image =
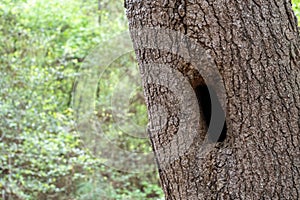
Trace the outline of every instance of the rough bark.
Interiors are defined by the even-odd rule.
[[[142,78],[147,79],[142,71],[147,70],[146,63],[159,63],[171,65],[182,76],[187,78],[195,93],[189,97],[190,101],[185,103],[195,109],[195,115],[201,119],[198,125],[198,135],[193,137],[193,141],[183,155],[178,155],[178,159],[171,159],[173,155],[180,152],[173,149],[166,149],[167,143],[178,133],[178,115],[181,111],[179,107],[179,101],[169,88],[153,84],[144,83],[144,88],[149,114],[150,123],[156,123],[157,114],[152,107],[164,105],[166,124],[162,130],[149,132],[150,137],[156,157],[161,181],[166,199],[296,199],[300,199],[300,93],[299,36],[296,20],[288,0],[175,0],[147,0],[143,1],[133,0],[125,0],[130,30],[148,27],[158,27],[178,31],[197,41],[212,59],[222,77],[225,89],[226,99],[225,103],[227,136],[217,143],[210,144],[209,153],[203,154],[201,147],[207,131],[207,124],[204,107],[195,103],[200,102],[196,87],[206,85],[199,74],[189,76],[193,71],[193,66],[181,57],[173,53],[151,48],[139,48],[135,49],[142,74]],[[142,36],[136,34],[132,34],[133,43],[138,47]],[[179,150],[186,141],[186,136],[177,140]]]

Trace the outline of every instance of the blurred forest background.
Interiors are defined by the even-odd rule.
[[[75,128],[74,111],[72,107],[72,99],[73,89],[76,77],[80,76],[80,66],[90,51],[102,42],[128,29],[123,0],[46,0],[0,0],[0,7],[0,178],[0,199],[27,200],[48,200],[55,199],[78,200],[121,199],[163,199],[163,193],[160,188],[158,175],[156,171],[147,173],[132,173],[119,171],[103,164],[103,158],[94,155],[90,148],[86,148]],[[114,61],[108,72],[104,74],[99,82],[100,91],[97,95],[96,104],[97,116],[106,134],[121,148],[129,151],[133,150],[146,153],[151,152],[149,140],[129,137],[120,130],[116,131],[112,126],[113,121],[112,113],[116,112],[112,106],[110,100],[114,84],[122,78],[126,69],[131,67],[137,68],[133,53]],[[143,94],[140,87],[131,96],[130,108],[116,117],[118,121],[122,121],[125,116],[142,127],[146,127],[147,121],[146,107],[143,101]],[[300,0],[294,0],[293,5],[296,15],[300,17]],[[135,127],[125,127],[126,131],[136,131]],[[121,82],[131,87],[131,80]],[[110,48],[109,45],[100,48]]]

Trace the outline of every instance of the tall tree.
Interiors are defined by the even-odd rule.
[[[296,19],[289,0],[147,0],[143,1],[126,0],[125,5],[131,34],[140,68],[143,81],[150,122],[149,133],[159,170],[160,178],[166,199],[300,199],[300,92],[299,35]],[[222,120],[221,115],[225,116],[226,124]],[[194,65],[201,65],[200,69]],[[226,98],[222,98],[223,91]]]

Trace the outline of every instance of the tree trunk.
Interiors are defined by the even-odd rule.
[[[159,170],[161,182],[166,199],[300,199],[300,94],[299,35],[296,21],[289,0],[271,0],[267,1],[257,0],[153,0],[149,1],[125,0],[131,34],[140,68],[150,121],[149,133]],[[226,123],[221,118],[225,115]]]

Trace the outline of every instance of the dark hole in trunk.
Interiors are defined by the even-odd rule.
[[[197,98],[199,106],[200,112],[202,111],[204,120],[208,129],[209,125],[210,127],[208,133],[207,132],[209,141],[218,142],[222,142],[226,139],[227,131],[227,127],[225,119],[225,113],[215,92],[211,87],[209,88],[205,85],[200,85],[195,88],[195,91]],[[214,106],[214,112],[216,113],[211,125],[210,125],[212,113],[212,103]],[[221,126],[223,126],[223,128],[217,128]],[[222,130],[221,132],[220,134],[220,130]]]

